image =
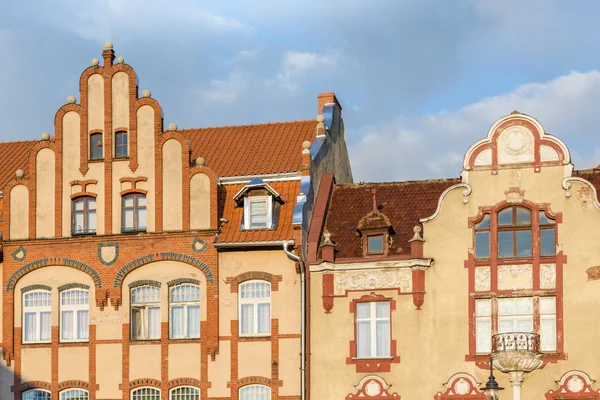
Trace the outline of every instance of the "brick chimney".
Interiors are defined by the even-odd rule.
[[[318,95],[318,114],[316,115],[321,115],[322,113],[323,108],[325,104],[333,103],[335,104],[341,113],[342,107],[338,100],[333,92],[329,92],[327,93],[322,93]]]
[[[104,66],[107,67],[112,66],[115,58],[115,53],[113,49],[113,44],[110,42],[106,42],[104,45],[104,50],[102,54],[104,62]]]

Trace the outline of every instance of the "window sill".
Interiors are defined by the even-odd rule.
[[[353,357],[352,360],[357,361],[369,361],[374,360],[372,361],[383,360],[392,360],[395,358],[391,356],[385,356],[383,357]]]
[[[269,338],[271,337],[271,333],[267,333],[269,334],[240,334],[237,336],[241,339],[262,339]]]
[[[88,163],[96,163],[103,162],[106,160],[103,158],[99,158],[97,159],[88,159]]]
[[[139,345],[148,344],[160,344],[161,342],[161,338],[156,338],[152,339],[130,339],[130,344],[134,345],[139,344]]]
[[[132,234],[145,233],[148,231],[145,229],[122,229],[121,232],[121,234]]]
[[[118,161],[126,161],[130,159],[130,156],[122,156],[120,157],[113,157],[113,160]]]
[[[74,344],[89,343],[89,339],[85,339],[83,340],[61,340],[60,339],[59,344]]]
[[[71,235],[75,237],[86,236],[92,236],[96,235],[96,234],[95,230],[94,232],[86,232],[76,233],[72,232]]]
[[[39,341],[37,342],[22,342],[22,346],[30,346],[35,347],[39,345],[49,345],[53,343],[50,341]]]

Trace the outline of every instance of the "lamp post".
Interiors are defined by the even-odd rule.
[[[493,374],[493,363],[491,355],[490,358],[490,375],[485,386],[479,389],[484,392],[487,400],[499,400],[499,391],[505,389],[498,385]]]

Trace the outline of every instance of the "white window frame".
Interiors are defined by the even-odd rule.
[[[61,391],[59,396],[60,400],[88,400],[89,398],[89,393],[87,390],[76,388],[70,388],[62,391]],[[68,397],[65,396],[70,393],[68,392],[81,392],[85,393],[85,396],[82,396],[78,394]]]
[[[242,387],[238,389],[238,396],[239,400],[255,400],[255,397],[250,397],[251,393],[246,393],[253,387],[259,387],[268,389],[268,400],[272,399],[271,398],[271,389],[269,386],[257,384],[250,384],[252,385],[247,385]]]
[[[200,389],[196,387],[190,386],[180,386],[172,388],[169,392],[169,400],[193,400],[200,399]],[[184,394],[174,393],[174,392],[183,389],[191,389],[195,391],[197,392],[195,393],[182,393]]]
[[[60,340],[62,342],[85,342],[89,341],[89,290],[81,288],[74,288],[66,290],[60,292],[59,297]],[[87,304],[63,305],[63,295],[73,292],[86,292],[88,300]],[[73,339],[67,339],[63,338],[63,311],[69,311],[73,313]],[[88,336],[85,338],[78,338],[79,315],[79,311],[87,311],[88,315]]]
[[[540,327],[539,325],[540,333],[540,351],[543,352],[550,352],[550,353],[558,351],[557,340],[558,331],[556,311],[556,296],[539,296],[539,307]],[[551,339],[552,344],[551,348],[544,348],[545,342],[542,329],[543,321],[553,321],[554,325],[554,335]],[[553,299],[553,312],[544,312],[543,310],[542,303],[543,299]]]
[[[36,388],[32,389],[29,389],[23,392],[22,395],[22,399],[25,400],[44,400],[48,399],[49,400],[51,399],[51,392],[47,390]],[[46,399],[40,398],[42,397],[37,396],[33,397],[34,396],[28,396],[28,394],[41,393],[39,392],[47,394]]]
[[[387,359],[392,357],[391,354],[391,303],[388,299],[384,301],[362,302],[356,304],[356,308],[359,305],[369,304],[370,310],[370,317],[366,318],[358,318],[358,310],[356,310],[355,325],[355,331],[357,336],[356,347],[356,359],[375,359],[380,358]],[[377,354],[377,321],[387,321],[390,329],[390,342],[389,344],[390,354],[379,356]],[[359,322],[365,322],[369,322],[370,328],[370,355],[358,357],[359,352],[358,349],[359,344],[358,335],[358,328]],[[389,317],[376,317],[376,311],[377,303],[387,303],[389,308]]]
[[[248,280],[238,285],[238,313],[239,337],[266,337],[271,336],[271,330],[272,308],[271,300],[272,296],[272,287],[271,282],[263,280]],[[248,285],[249,287],[251,283],[259,283],[268,285],[269,295],[268,297],[262,297],[242,298],[242,287]],[[242,305],[246,305],[251,303],[253,306],[253,323],[251,333],[242,333],[242,328],[243,324],[242,317]],[[268,332],[262,333],[258,333],[259,315],[258,309],[260,304],[269,304],[269,313]]]
[[[159,287],[148,285],[140,285],[142,286],[137,286],[130,289],[130,336],[131,340],[157,340],[161,338],[160,319],[159,323],[158,337],[148,338],[149,329],[148,322],[148,308],[159,308],[159,318],[161,318],[161,292]],[[158,291],[158,301],[133,302],[133,295],[134,291],[140,290],[145,287]],[[133,307],[139,308],[141,311],[142,337],[133,337],[134,332],[133,315]]]
[[[44,289],[37,289],[22,293],[22,343],[51,343],[52,319],[52,292]],[[46,293],[50,295],[50,305],[46,306],[25,306],[25,296],[36,293]],[[31,341],[26,341],[26,322],[25,315],[29,313],[35,313],[35,339]],[[41,326],[41,314],[46,312],[50,313],[49,338],[46,340],[40,340]]]
[[[201,332],[199,327],[198,332],[198,336],[190,337],[188,335],[188,307],[193,306],[198,307],[200,316],[199,320],[201,321],[202,312],[201,305],[201,297],[200,286],[195,284],[189,283],[182,283],[182,284],[171,286],[169,289],[169,334],[170,338],[175,340],[182,339],[196,339],[201,337]],[[172,311],[173,307],[183,307],[184,309],[183,320],[184,318],[184,324],[183,328],[184,332],[184,336],[175,338],[172,333],[172,327],[173,322],[172,317]],[[174,301],[172,299],[173,292],[176,288],[187,287],[185,286],[193,287],[198,290],[198,300],[194,300]]]
[[[155,387],[147,386],[141,386],[143,387],[138,387],[131,390],[130,393],[130,400],[160,400],[161,398],[161,390]],[[143,389],[151,389],[157,392],[155,394],[151,395],[153,397],[140,397],[143,395],[141,395],[134,397],[137,394],[135,393],[142,390]]]
[[[273,196],[268,195],[266,196],[246,196],[244,199],[244,229],[249,230],[271,229],[272,225]],[[259,227],[252,227],[251,222],[252,218],[251,213],[251,208],[250,204],[256,202],[261,202],[266,203],[266,225]]]

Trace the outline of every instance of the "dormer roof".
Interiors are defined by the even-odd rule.
[[[242,189],[237,192],[233,199],[237,203],[241,202],[241,201],[246,195],[250,191],[256,189],[264,189],[273,196],[273,198],[281,202],[282,200],[280,194],[276,191],[268,184],[262,179],[258,177],[252,178],[252,180],[242,187]]]

